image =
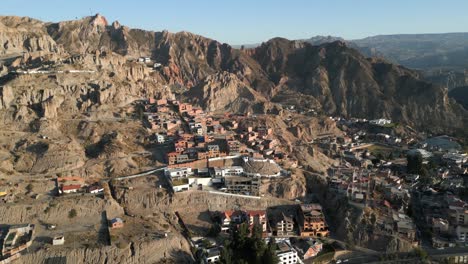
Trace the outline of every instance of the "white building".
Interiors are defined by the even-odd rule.
[[[212,176],[216,178],[220,178],[228,176],[239,176],[243,175],[244,171],[244,170],[242,167],[238,166],[234,166],[230,167],[215,167],[214,169],[214,173]]]
[[[167,177],[174,178],[186,178],[193,175],[193,173],[192,168],[188,167],[186,168],[166,168],[165,170],[165,174]]]
[[[53,238],[52,243],[54,246],[59,245],[64,245],[65,241],[64,236],[57,236]]]
[[[207,256],[206,257],[206,263],[215,263],[219,261],[220,259],[221,252],[219,248],[217,247],[213,248],[206,249]]]
[[[468,226],[464,226],[460,225],[455,229],[456,233],[457,241],[460,242],[468,242]]]
[[[155,134],[156,140],[157,143],[162,144],[166,142],[166,136],[162,134]]]
[[[278,248],[276,252],[276,254],[279,260],[279,264],[291,264],[302,263],[302,262],[299,257],[296,250],[292,247],[289,241],[285,240],[277,243]]]
[[[386,125],[391,123],[391,120],[385,119],[377,119],[373,120],[370,120],[369,123],[375,125],[379,125],[381,126]]]

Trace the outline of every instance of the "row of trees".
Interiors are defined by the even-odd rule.
[[[234,226],[230,239],[226,241],[223,249],[221,253],[221,257],[220,262],[226,264],[251,264],[249,263],[274,264],[279,263],[279,259],[276,255],[276,241],[272,238],[267,244],[262,237],[262,227],[259,225],[254,225],[251,235],[248,224],[244,223],[239,226]]]

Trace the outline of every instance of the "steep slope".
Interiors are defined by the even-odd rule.
[[[367,59],[356,50],[347,47],[345,43],[340,41],[318,46],[314,46],[301,42],[282,39],[273,39],[252,51],[252,55],[259,63],[275,84],[280,86],[274,95],[280,96],[285,90],[295,91],[300,96],[311,96],[319,102],[321,108],[327,113],[339,115],[372,118],[385,117],[422,128],[431,128],[425,124],[437,124],[439,129],[462,128],[466,111],[448,98],[447,90],[420,80],[417,73],[402,67],[378,59]]]
[[[468,110],[468,86],[461,86],[463,87],[459,87],[452,89],[449,93],[449,97],[453,98],[455,100],[459,103],[466,109]]]
[[[185,94],[190,101],[201,106],[207,110],[215,112],[220,111],[231,111],[239,113],[254,112],[265,112],[268,105],[267,101],[261,94],[249,87],[244,83],[234,74],[226,72],[221,72],[207,77],[199,84],[191,89]]]

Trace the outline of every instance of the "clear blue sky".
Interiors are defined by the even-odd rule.
[[[317,35],[332,35],[352,39],[381,34],[459,32],[468,31],[468,0],[297,0],[240,0],[234,1],[220,0],[55,0],[1,0],[0,15],[28,16],[47,21],[69,20],[97,13],[104,15],[110,22],[115,20],[130,27],[159,31],[165,29],[174,32],[185,30],[232,44],[257,43],[278,36],[294,39],[306,38]]]

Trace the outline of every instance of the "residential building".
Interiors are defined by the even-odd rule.
[[[277,243],[277,247],[276,254],[279,260],[279,264],[292,264],[301,263],[301,262],[298,255],[296,250],[293,248],[289,242],[285,240],[286,241],[281,241]]]
[[[259,194],[259,190],[260,180],[257,178],[246,177],[238,176],[226,176],[224,179],[227,192],[237,194],[242,194],[247,195],[258,196]]]
[[[328,228],[326,224],[322,210],[322,207],[318,204],[305,204],[301,206],[301,210],[302,214],[299,214],[300,221],[300,235],[306,237],[312,236],[323,237],[328,236],[329,232]]]
[[[171,178],[172,179],[182,178],[186,178],[193,175],[193,173],[192,168],[188,167],[184,168],[166,168],[165,170],[165,174],[166,176]]]
[[[270,225],[273,226],[274,232],[272,232],[278,236],[286,236],[295,235],[294,230],[294,219],[292,215],[286,215],[283,213],[281,213],[274,218],[272,222],[274,224]]]
[[[228,151],[230,155],[235,155],[240,153],[241,151],[241,143],[239,141],[235,140],[229,140],[228,143]]]
[[[60,189],[59,188],[59,193],[64,194],[76,193],[77,192],[81,189],[81,185],[79,184],[72,184],[70,185],[62,185]]]
[[[306,260],[316,256],[322,251],[323,247],[323,245],[320,241],[312,239],[308,238],[310,239],[303,239],[295,240],[292,244],[293,246],[297,251],[300,258]]]
[[[460,225],[455,228],[455,232],[457,240],[457,242],[467,243],[468,241],[468,226]]]
[[[208,145],[207,148],[209,155],[210,159],[211,158],[219,157],[220,155],[220,150],[219,145]]]
[[[264,210],[259,210],[255,211],[247,211],[247,213],[249,220],[248,220],[250,228],[253,228],[254,225],[260,225],[264,234],[267,232],[267,218],[266,211]]]
[[[216,167],[212,169],[211,173],[212,175],[211,176],[216,178],[220,178],[228,176],[242,176],[244,172],[244,170],[242,167],[238,166],[234,166],[230,167]]]
[[[88,186],[88,192],[94,194],[96,194],[104,192],[104,188],[98,183]]]
[[[206,260],[205,258],[206,263],[218,263],[220,259],[221,253],[221,251],[219,247],[213,247],[215,248],[210,248],[206,249]]]
[[[186,154],[180,154],[176,156],[176,162],[177,164],[189,162],[190,160],[189,156]]]

